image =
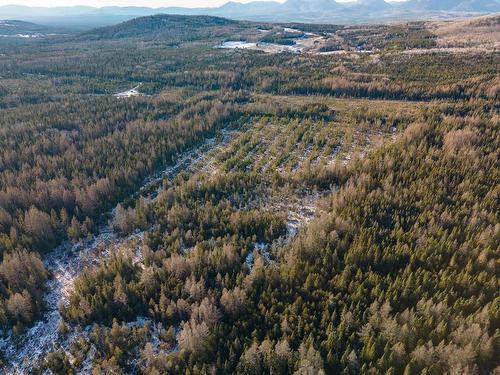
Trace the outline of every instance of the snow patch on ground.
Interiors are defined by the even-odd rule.
[[[14,38],[33,39],[37,39],[52,36],[63,35],[61,34],[44,34],[40,33],[28,34],[23,34],[19,33],[17,34],[0,34],[1,39],[2,38]],[[2,26],[15,26],[13,25],[12,25],[0,24]]]
[[[227,41],[216,47],[220,49],[239,49],[248,50],[261,51],[267,53],[282,53],[286,52],[293,53],[300,53],[301,49],[295,45],[282,45],[270,43],[257,42],[233,41]]]
[[[107,223],[101,224],[93,238],[83,240],[75,244],[68,241],[59,246],[44,258],[44,263],[53,277],[47,284],[47,292],[45,298],[47,309],[42,318],[23,334],[15,337],[11,332],[0,338],[0,351],[10,363],[2,370],[1,374],[17,374],[30,373],[35,365],[44,359],[46,355],[58,346],[66,348],[73,339],[84,333],[74,331],[65,338],[59,331],[59,326],[62,319],[59,308],[68,304],[74,281],[85,268],[99,265],[110,256],[114,249],[118,249],[125,243],[134,243],[133,262],[142,263],[141,250],[145,232],[137,232],[124,238],[112,228],[116,213],[116,208],[110,212],[111,218]],[[155,200],[163,188],[161,181],[165,178],[173,179],[180,171],[189,169],[192,165],[201,163],[216,144],[216,139],[209,139],[203,145],[185,152],[178,157],[176,164],[169,166],[151,178],[145,179],[143,187],[137,192],[136,196],[155,187],[149,200]],[[232,132],[223,132],[222,142],[227,142]],[[91,359],[87,358],[86,364],[91,367]]]
[[[142,83],[140,83],[140,84],[133,88],[129,90],[115,94],[114,96],[118,98],[127,98],[141,96],[145,95],[141,93],[140,94],[139,89],[142,85]]]

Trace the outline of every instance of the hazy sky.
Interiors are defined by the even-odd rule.
[[[0,0],[0,5],[15,4],[35,6],[61,6],[82,5],[86,5],[99,7],[112,5],[123,6],[140,6],[161,7],[172,6],[195,7],[210,7],[223,5],[230,0]],[[242,3],[253,1],[251,0],[237,0]]]
[[[0,0],[0,6],[5,5],[13,4],[35,6],[62,6],[83,5],[87,5],[99,7],[112,5],[125,6],[142,6],[159,7],[172,6],[195,7],[219,6],[229,1],[230,0]],[[242,3],[253,1],[251,0],[236,0]],[[286,0],[275,0],[278,1],[283,2]],[[342,2],[347,0],[336,0]]]

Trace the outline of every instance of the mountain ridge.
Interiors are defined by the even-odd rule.
[[[467,11],[490,12],[500,12],[500,0],[458,0],[460,1],[452,0],[409,0],[400,5],[404,8],[417,10],[450,11],[461,11],[459,10]]]
[[[197,34],[199,31],[208,32],[210,28],[237,24],[239,22],[221,17],[197,15],[193,16],[160,14],[158,15],[146,16],[137,18],[115,25],[103,27],[91,30],[80,35],[79,38],[102,39],[117,39],[133,37],[140,37],[146,35],[159,36],[179,30],[185,34],[189,33],[193,35]]]
[[[46,25],[59,25],[90,28],[110,25],[139,17],[158,14],[201,15],[216,16],[241,20],[275,22],[313,22],[342,24],[351,23],[381,23],[402,20],[408,20],[434,18],[448,18],[459,15],[500,12],[500,0],[408,0],[403,3],[388,2],[384,0],[359,0],[346,3],[341,3],[334,0],[289,0],[284,3],[273,1],[255,1],[248,3],[241,3],[230,1],[220,7],[212,8],[195,8],[169,7],[153,8],[137,6],[129,6],[125,7],[109,6],[98,8],[85,6],[45,8],[10,5],[0,6],[0,19],[14,19]]]

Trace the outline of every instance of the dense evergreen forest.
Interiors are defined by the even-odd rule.
[[[499,171],[499,54],[490,50],[439,50],[439,39],[425,23],[352,28],[327,25],[267,25],[205,17],[152,16],[81,34],[22,41],[0,40],[0,364],[10,372],[69,374],[83,373],[104,374],[497,374],[500,370],[500,304],[498,268],[500,242]],[[87,247],[98,254],[65,285],[59,307],[46,298],[60,275],[49,261],[57,249],[68,249],[74,258]],[[311,32],[322,36],[318,53],[274,53],[216,48],[222,41],[247,40],[267,44],[295,45]],[[48,343],[50,349],[24,363],[13,358],[31,328],[42,326],[51,307],[60,320]],[[96,245],[93,239],[110,231],[118,238],[112,245]],[[115,97],[134,86],[139,94]]]

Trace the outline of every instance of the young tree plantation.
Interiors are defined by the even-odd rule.
[[[500,374],[499,219],[500,82],[498,46],[484,30],[500,35],[498,16],[446,22],[436,21],[348,26],[252,22],[205,16],[154,15],[79,33],[47,33],[36,27],[37,37],[0,37],[0,373],[59,374],[380,374],[385,375]]]

